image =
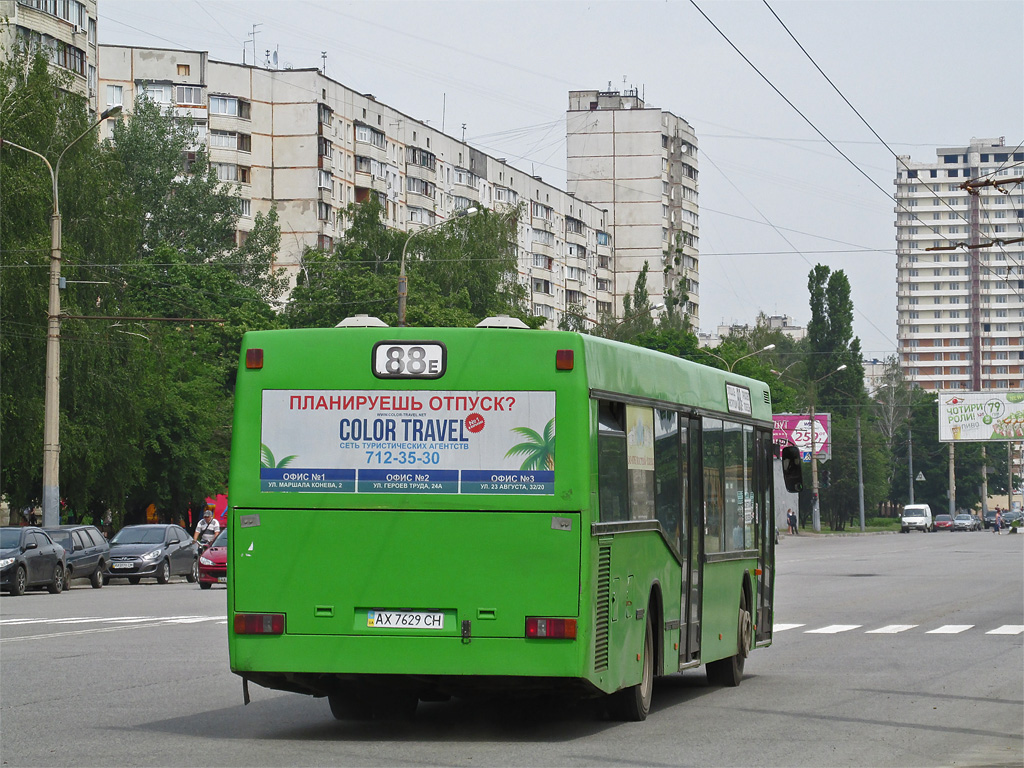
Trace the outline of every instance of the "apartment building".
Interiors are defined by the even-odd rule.
[[[935,162],[913,163],[908,155],[897,158],[896,209],[898,348],[901,367],[908,380],[927,390],[1004,390],[1024,386],[1024,245],[1019,240],[1024,234],[1024,193],[1020,181],[1024,153],[1016,142],[1008,148],[1004,139],[972,139],[967,146],[937,148]]]
[[[97,55],[97,0],[0,0],[0,43],[8,51],[17,39],[48,52],[53,66],[72,73],[71,91],[87,98],[91,111],[97,112]]]
[[[472,206],[498,211],[524,203],[518,234],[519,277],[530,293],[533,313],[547,318],[547,327],[555,328],[570,305],[580,306],[589,320],[597,322],[599,311],[612,305],[613,248],[605,211],[378,101],[372,94],[358,93],[313,69],[275,69],[209,60],[207,52],[101,45],[101,107],[122,104],[126,113],[142,93],[194,123],[221,180],[241,184],[239,238],[252,228],[252,216],[277,204],[283,238],[277,263],[295,277],[305,248],[331,248],[346,229],[345,207],[377,194],[389,225],[407,232],[431,225]]]
[[[567,118],[567,188],[570,193],[609,211],[611,237],[615,244],[615,278],[612,289],[614,311],[621,314],[623,297],[631,292],[645,262],[650,266],[647,284],[652,304],[662,303],[669,287],[680,297],[680,282],[686,293],[685,310],[695,327],[699,325],[699,251],[697,141],[693,128],[684,119],[663,110],[647,107],[635,89],[616,91],[588,90],[570,91]]]

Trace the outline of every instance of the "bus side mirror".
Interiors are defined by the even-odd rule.
[[[787,491],[792,492],[798,492],[803,490],[802,465],[799,449],[795,446],[790,445],[782,448],[781,455],[783,478]]]

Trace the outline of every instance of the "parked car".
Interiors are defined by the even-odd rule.
[[[979,519],[973,515],[969,514],[958,514],[954,519],[953,531],[973,531],[981,529],[981,523]]]
[[[1013,522],[1017,522],[1019,526],[1024,516],[1019,508],[1013,508],[1002,513],[1002,522],[1004,527],[1009,528]]]
[[[34,527],[5,526],[0,529],[0,588],[15,596],[22,596],[29,587],[45,586],[52,594],[58,594],[64,589],[66,568],[65,550],[59,545],[54,543],[41,529]]]
[[[72,579],[89,579],[93,588],[100,588],[103,584],[102,577],[108,566],[110,545],[97,527],[90,525],[65,525],[56,527],[48,527],[42,528],[54,542],[62,546],[66,553],[66,565],[65,586],[69,586]]]
[[[905,533],[911,530],[920,530],[924,532],[928,532],[934,530],[931,511],[929,505],[925,504],[908,504],[904,508],[901,518],[901,532]]]
[[[198,546],[185,530],[174,524],[148,524],[128,526],[120,530],[110,541],[110,560],[108,570],[103,576],[103,584],[108,583],[111,578],[127,578],[130,584],[137,584],[143,578],[153,577],[161,584],[167,583],[173,575],[183,575],[191,584],[198,580]]]
[[[199,585],[201,589],[209,589],[216,583],[227,584],[227,540],[228,532],[226,528],[219,533],[210,546],[199,556]]]
[[[933,526],[936,531],[944,530],[953,532],[954,528],[954,518],[948,514],[940,514],[935,517]]]

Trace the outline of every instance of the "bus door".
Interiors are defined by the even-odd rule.
[[[683,522],[684,540],[680,545],[684,554],[682,589],[683,598],[682,613],[683,619],[681,636],[683,640],[680,656],[680,665],[699,660],[700,655],[702,558],[701,554],[703,523],[702,501],[703,471],[701,456],[701,432],[699,419],[682,417],[681,422],[682,459],[684,480],[683,495]]]
[[[758,430],[756,434],[755,493],[755,516],[758,528],[758,569],[755,626],[755,643],[765,643],[771,641],[773,624],[774,554],[776,528],[774,504],[774,495],[771,490],[773,475],[772,435],[768,431]]]

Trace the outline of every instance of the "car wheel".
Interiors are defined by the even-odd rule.
[[[212,584],[208,582],[199,582],[199,585],[200,589],[207,590],[211,588]]]
[[[193,560],[193,563],[189,573],[186,576],[186,580],[190,583],[195,583],[198,579],[198,564],[197,560]]]
[[[104,574],[101,578],[102,585],[105,586],[109,584],[110,582],[110,576],[106,574]]]
[[[139,576],[132,576],[128,577],[128,582],[133,585],[136,585],[140,583],[141,577]]]
[[[157,582],[161,584],[166,584],[169,582],[171,573],[169,561],[165,559],[160,565],[156,575]]]
[[[47,586],[47,590],[52,594],[59,594],[64,590],[65,576],[65,569],[63,565],[59,563],[55,566],[51,582]]]
[[[106,584],[108,580],[103,576],[104,564],[101,560],[97,565],[96,569],[90,577],[90,583],[93,588],[100,588]]]
[[[27,586],[27,574],[24,566],[18,566],[17,570],[11,582],[10,593],[13,596],[22,596],[25,594]]]

